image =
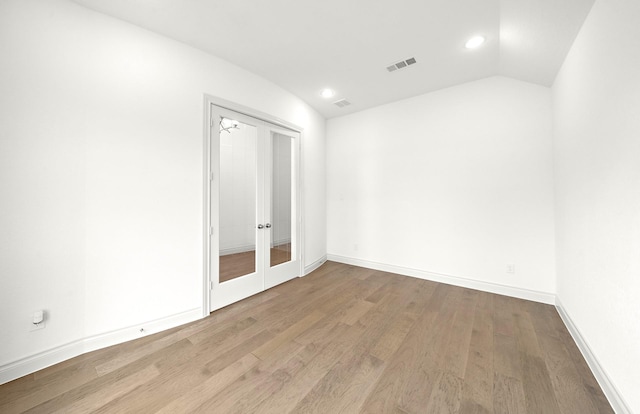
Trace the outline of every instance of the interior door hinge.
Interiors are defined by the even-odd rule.
[[[214,177],[214,173],[212,171],[210,174],[210,181],[213,181]]]
[[[209,289],[212,290],[213,290],[213,280],[210,280],[209,285]]]
[[[209,234],[210,236],[213,235],[213,227],[210,227],[209,230]]]

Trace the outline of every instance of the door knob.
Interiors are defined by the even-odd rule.
[[[272,227],[270,223],[268,223],[264,226],[267,228],[271,228]]]
[[[258,224],[257,228],[259,229],[263,229],[265,227],[261,224]]]

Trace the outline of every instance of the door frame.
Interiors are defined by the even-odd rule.
[[[304,276],[304,214],[305,210],[304,201],[304,164],[303,160],[304,140],[304,133],[302,128],[292,123],[269,114],[208,94],[204,94],[204,111],[203,118],[204,122],[203,145],[203,257],[202,299],[202,316],[206,318],[210,313],[212,279],[210,280],[212,260],[211,250],[212,238],[210,231],[212,225],[211,220],[211,207],[210,181],[212,176],[211,151],[210,143],[212,138],[211,134],[213,118],[212,105],[224,109],[233,111],[277,126],[298,133],[300,137],[298,151],[298,163],[297,167],[298,183],[296,200],[297,206],[297,235],[299,254],[299,262],[298,277]]]

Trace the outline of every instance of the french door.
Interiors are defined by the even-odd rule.
[[[300,272],[298,182],[300,133],[211,104],[209,143],[209,262],[210,312],[299,276]]]

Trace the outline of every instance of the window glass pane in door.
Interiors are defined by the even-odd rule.
[[[234,120],[226,118],[221,118],[220,124],[220,147],[219,228],[219,283],[256,272],[256,220],[257,198],[257,146],[258,132],[256,127]]]
[[[292,189],[293,165],[293,152],[294,138],[282,134],[271,132],[272,141],[271,214],[270,249],[270,266],[274,266],[291,261],[295,241],[292,235],[294,234],[293,211],[294,206]]]

